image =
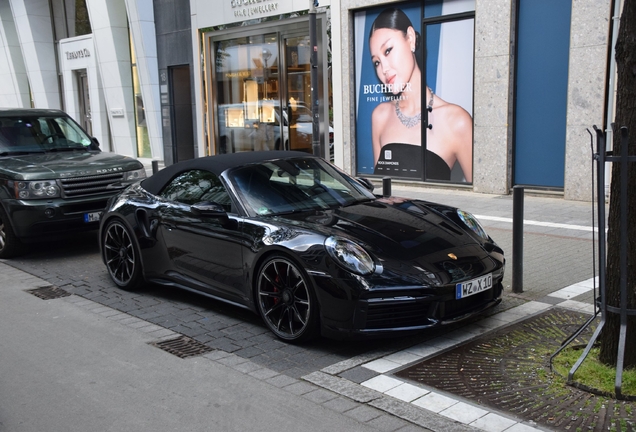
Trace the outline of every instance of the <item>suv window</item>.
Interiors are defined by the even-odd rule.
[[[62,116],[25,116],[15,117],[0,117],[0,152],[39,152],[63,149],[87,147],[91,144],[91,140],[76,123],[68,117]]]

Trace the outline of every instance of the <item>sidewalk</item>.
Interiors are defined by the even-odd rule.
[[[386,414],[366,418],[369,410],[362,404],[346,400],[310,384],[281,375],[268,369],[246,364],[231,356],[216,352],[200,357],[181,359],[148,344],[175,335],[171,331],[74,295],[45,301],[25,291],[48,286],[47,282],[0,262],[0,294],[2,298],[0,322],[0,431],[13,432],[195,431],[314,431],[366,431],[391,430],[406,432],[423,430]]]

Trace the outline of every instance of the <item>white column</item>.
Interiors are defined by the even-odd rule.
[[[98,63],[111,130],[111,134],[114,152],[131,156],[136,156],[136,142],[135,119],[128,26],[126,14],[125,0],[87,0],[87,4]]]
[[[11,9],[23,57],[34,102],[35,108],[61,108],[60,91],[57,78],[56,61],[49,5],[47,0],[10,0]]]
[[[136,56],[136,62],[148,131],[152,155],[153,159],[163,160],[163,147],[161,121],[158,68],[156,37],[154,21],[153,0],[126,0],[126,5]]]
[[[30,107],[30,98],[26,70],[13,17],[9,0],[0,0],[0,107]]]

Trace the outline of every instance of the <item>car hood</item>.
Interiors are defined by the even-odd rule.
[[[106,152],[84,151],[69,151],[67,152],[52,152],[13,156],[0,158],[0,174],[14,180],[40,180],[104,174],[112,172],[123,172],[143,168],[142,164],[134,158]]]
[[[404,284],[404,277],[411,277],[414,284],[425,284],[440,285],[465,280],[495,269],[498,265],[490,256],[483,243],[461,226],[459,221],[455,222],[450,216],[457,214],[455,208],[419,201],[414,201],[391,198],[353,205],[338,209],[318,212],[290,214],[283,217],[289,224],[320,232],[325,235],[338,235],[355,241],[377,257],[384,267],[383,278],[394,278]]]

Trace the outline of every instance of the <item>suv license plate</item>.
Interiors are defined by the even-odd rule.
[[[492,288],[492,274],[487,274],[487,275],[462,283],[456,284],[456,299],[460,299],[465,298],[478,293]]]
[[[86,223],[93,222],[98,222],[100,219],[101,213],[99,212],[93,212],[89,213],[85,213],[84,216],[84,220]]]

